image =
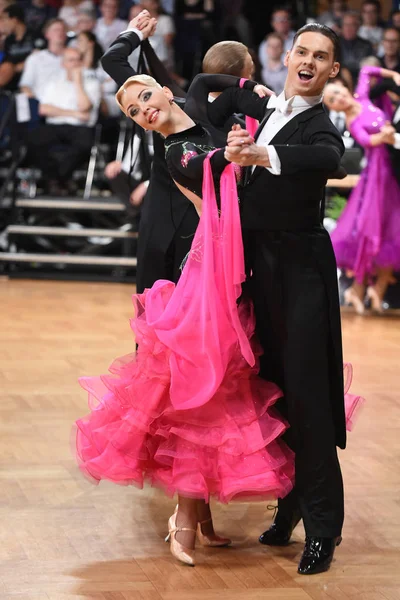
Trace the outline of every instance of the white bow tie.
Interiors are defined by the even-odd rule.
[[[269,98],[267,109],[275,109],[280,112],[284,115],[290,114],[292,110],[291,101],[293,99],[285,100],[282,95],[277,96],[273,95]]]

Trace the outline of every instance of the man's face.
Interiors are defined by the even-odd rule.
[[[15,31],[16,26],[17,22],[15,18],[10,18],[7,14],[3,13],[1,16],[1,24],[0,26],[3,34],[7,36],[13,34]]]
[[[90,31],[93,31],[96,24],[96,20],[91,17],[90,15],[86,14],[80,14],[78,17],[76,30],[77,32],[78,33]]]
[[[104,0],[101,5],[101,12],[103,17],[107,19],[114,20],[117,16],[118,10],[118,6],[116,1],[114,0]]]
[[[298,37],[291,51],[286,54],[284,63],[288,68],[287,87],[291,95],[310,96],[316,96],[321,94],[328,79],[336,76],[340,66],[338,62],[334,61],[334,49],[333,42],[327,37],[319,33],[311,32],[305,32]]]
[[[392,17],[392,21],[393,25],[395,28],[400,30],[400,12],[396,12],[398,13],[394,13]]]
[[[378,19],[378,12],[377,7],[373,4],[365,4],[362,8],[362,20],[364,24],[364,25],[371,26],[376,26]]]
[[[342,36],[345,40],[349,41],[354,40],[357,36],[358,31],[359,27],[359,23],[358,19],[354,16],[349,15],[343,18],[342,25]]]
[[[82,63],[79,51],[73,48],[69,48],[65,50],[63,58],[63,66],[66,70],[66,71],[70,72],[79,67],[82,66]]]
[[[400,48],[400,34],[397,30],[393,29],[387,29],[384,33],[383,40],[382,40],[385,56],[395,56],[399,54]]]
[[[46,39],[50,42],[56,43],[65,44],[67,38],[65,25],[59,22],[55,22],[48,28],[45,35]]]
[[[274,13],[272,17],[272,21],[271,23],[273,28],[275,32],[281,35],[286,36],[290,30],[291,24],[290,16],[288,12],[284,10],[279,10]]]
[[[271,38],[267,40],[266,46],[266,50],[268,58],[272,60],[277,60],[282,56],[283,50],[283,44],[281,40],[276,37],[271,37]]]

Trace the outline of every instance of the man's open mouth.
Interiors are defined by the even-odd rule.
[[[299,71],[298,75],[301,80],[302,81],[307,82],[305,81],[310,81],[313,77],[314,76],[313,73],[307,70],[303,70]]]

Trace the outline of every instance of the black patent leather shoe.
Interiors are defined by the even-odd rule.
[[[280,515],[279,511],[278,511],[275,519],[270,528],[260,535],[259,540],[260,544],[275,546],[286,546],[289,542],[294,529],[301,519],[300,511],[296,511],[291,515],[289,517]]]
[[[324,572],[328,570],[332,561],[335,549],[341,543],[342,539],[341,537],[330,538],[307,536],[303,553],[298,568],[298,574],[310,575]]]

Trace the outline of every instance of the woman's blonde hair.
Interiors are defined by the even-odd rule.
[[[148,75],[142,74],[133,76],[127,79],[124,83],[118,90],[115,96],[116,101],[120,109],[126,114],[126,113],[122,105],[122,97],[124,93],[126,93],[127,88],[136,83],[142,84],[147,87],[152,87],[162,89],[162,86],[152,77]]]

